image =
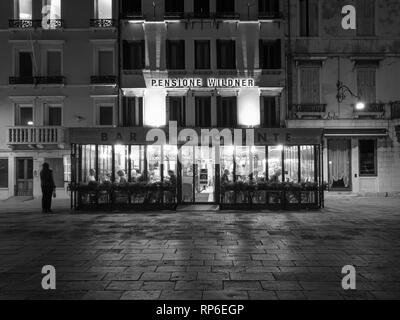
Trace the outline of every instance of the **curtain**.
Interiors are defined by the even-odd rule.
[[[329,184],[330,188],[349,188],[350,186],[350,140],[330,140],[328,146],[329,175]]]
[[[314,182],[315,180],[315,157],[314,146],[302,146],[300,147],[301,157],[300,155],[301,163],[301,182]]]
[[[284,147],[284,159],[285,181],[288,182],[295,182],[295,183],[299,182],[298,179],[298,166],[299,162],[298,155],[298,146],[292,146],[290,147]]]

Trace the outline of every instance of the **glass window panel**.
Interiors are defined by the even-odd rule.
[[[234,162],[234,147],[232,146],[225,146],[220,148],[221,152],[220,151],[220,156],[221,178],[221,184],[232,182],[233,182]]]
[[[48,9],[49,14],[48,15],[50,19],[61,19],[61,0],[45,0],[45,5],[49,6],[49,11]]]
[[[251,167],[252,177],[255,181],[259,182],[267,180],[266,179],[266,151],[265,147],[261,146],[263,147],[252,147],[251,150]]]
[[[301,182],[315,182],[315,151],[314,146],[301,146],[300,148],[301,160]]]
[[[18,18],[22,20],[32,20],[32,0],[18,0],[18,7],[19,5],[18,12]]]
[[[61,76],[62,72],[61,61],[61,56],[62,56],[60,51],[48,51],[47,54],[47,75],[50,76]]]
[[[100,106],[99,109],[99,125],[104,126],[109,126],[113,125],[113,107],[111,106]]]
[[[81,181],[86,182],[92,182],[96,181],[96,174],[95,170],[96,166],[95,164],[96,158],[96,149],[94,145],[85,145],[83,146],[82,147],[82,163],[81,161],[82,169],[81,173],[82,171]]]
[[[147,151],[148,173],[148,180],[151,182],[157,182],[161,181],[161,146],[156,145],[152,145],[147,147]]]
[[[111,19],[112,17],[112,0],[97,0],[97,19]]]
[[[215,147],[201,146],[203,147],[195,147],[195,182],[194,180],[195,188],[195,201],[198,203],[208,203],[214,201],[214,186],[215,178],[214,180],[215,168],[214,166],[215,162]]]
[[[182,169],[182,202],[194,202],[193,195],[193,178],[194,174],[193,170],[194,160],[194,147],[190,146],[183,146],[181,149],[181,160],[180,158]]]
[[[100,76],[110,76],[114,75],[113,64],[113,51],[107,50],[102,50],[98,52],[98,60],[99,58],[98,64],[99,69],[98,71]]]
[[[33,121],[33,108],[31,107],[20,107],[19,112],[20,110],[20,121],[19,125],[24,125],[22,126],[30,125]]]
[[[163,147],[164,150],[163,155],[164,161],[163,159],[164,165],[164,178],[168,179],[169,175],[169,170],[173,171],[173,173],[176,177],[177,167],[177,158],[178,150],[176,146],[167,145]]]
[[[268,149],[268,178],[270,181],[277,182],[282,182],[282,154],[283,146],[269,146]]]
[[[131,146],[131,152],[130,156],[131,166],[131,181],[134,182],[144,181],[146,177],[144,163],[144,146]]]
[[[236,181],[248,181],[250,173],[253,171],[251,158],[250,157],[250,147],[236,147],[235,161],[236,163]]]
[[[117,145],[113,148],[115,148],[115,182],[123,184],[128,182],[128,163],[129,147],[124,145]]]
[[[299,163],[298,146],[291,146],[289,147],[284,147],[284,159],[285,177],[285,181],[288,182],[292,182],[296,183],[299,182],[298,179],[298,167]]]
[[[100,182],[104,183],[105,182],[111,182],[112,178],[112,147],[110,146],[106,146],[100,145],[99,147],[98,145],[99,171],[99,178]]]
[[[0,159],[0,188],[8,188],[8,159]]]
[[[71,156],[69,155],[65,155],[63,156],[64,174],[64,182],[71,182]]]
[[[376,140],[360,140],[359,143],[360,166],[360,175],[363,176],[373,176],[377,174],[376,155]]]

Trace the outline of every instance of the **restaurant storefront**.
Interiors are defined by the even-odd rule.
[[[180,204],[219,204],[221,209],[274,208],[282,209],[295,208],[320,208],[323,204],[322,154],[321,150],[322,130],[317,129],[240,129],[219,131],[214,129],[204,140],[203,130],[190,129],[192,134],[198,134],[202,138],[194,139],[189,135],[187,129],[179,131],[178,139],[172,138],[170,129],[156,129],[157,137],[147,128],[128,128],[88,129],[71,129],[70,136],[72,143],[71,163],[72,162],[71,204],[74,209],[135,210],[174,209]]]

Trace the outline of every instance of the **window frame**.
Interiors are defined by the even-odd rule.
[[[32,120],[35,125],[35,111],[34,104],[32,103],[15,103],[15,110],[14,114],[15,116],[14,120],[15,126],[27,127],[31,127],[30,125],[21,123],[21,112],[20,114],[21,108],[31,108],[32,110]]]
[[[0,185],[0,189],[8,189],[9,187],[9,179],[8,181],[9,175],[9,171],[10,173],[9,166],[9,159],[7,158],[0,158],[0,162],[6,162],[5,171],[6,171],[5,173],[7,178],[5,179],[1,179]],[[4,183],[4,185],[1,184]]]
[[[377,139],[369,139],[365,138],[367,139],[359,139],[358,146],[359,169],[359,176],[362,177],[378,177],[378,146]],[[371,174],[362,173],[362,169],[361,165],[362,161],[361,154],[361,143],[359,143],[363,141],[373,141],[374,145],[374,172],[375,173]]]
[[[195,70],[211,70],[211,41],[206,39],[197,39],[195,40],[194,41],[194,64]],[[199,67],[198,64],[198,56],[197,45],[201,43],[203,44],[206,43],[208,44],[208,59],[209,65],[208,63],[208,68]]]
[[[29,20],[27,21],[33,20],[33,0],[31,0],[31,10],[30,15],[31,13],[31,18],[29,19],[23,19],[21,18],[21,14],[20,1],[22,0],[14,0],[14,19],[17,20]]]
[[[109,0],[111,3],[111,16],[107,18],[100,18],[99,15],[99,1],[101,0],[94,0],[94,18],[99,20],[102,19],[106,20],[111,19],[113,19],[114,15],[114,2],[113,0]]]
[[[237,68],[238,61],[237,60],[237,50],[236,46],[237,44],[235,39],[217,39],[216,42],[217,65],[217,70],[236,70]],[[226,43],[228,43],[229,41],[232,46],[233,43],[233,49],[232,51],[234,56],[233,59],[234,64],[233,66],[225,67],[222,66],[222,61],[221,48],[222,50],[221,44]],[[228,63],[227,61],[226,64]]]

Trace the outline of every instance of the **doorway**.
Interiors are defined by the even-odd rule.
[[[16,193],[15,191],[16,196],[33,196],[33,158],[17,158],[16,161]]]
[[[338,191],[351,191],[352,187],[351,182],[351,139],[329,139],[328,142],[328,163],[329,185],[329,190]]]
[[[181,155],[181,202],[187,204],[207,204],[216,202],[215,189],[216,191],[215,184],[216,179],[215,174],[215,147],[204,147],[184,146],[180,149]]]

